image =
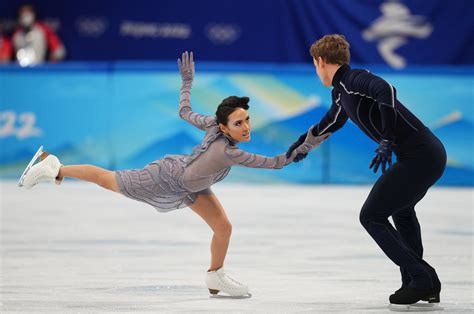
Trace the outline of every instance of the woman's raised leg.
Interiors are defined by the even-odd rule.
[[[115,176],[115,172],[91,165],[72,165],[68,166],[61,166],[57,179],[61,180],[65,177],[69,177],[78,179],[98,184],[100,186],[115,192],[119,192],[118,184]]]

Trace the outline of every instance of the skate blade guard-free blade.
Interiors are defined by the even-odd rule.
[[[33,157],[30,162],[25,169],[20,178],[18,184],[19,187],[23,187],[23,185],[24,179],[27,173],[33,165],[38,158],[40,157],[43,152],[43,146],[41,145]]]
[[[390,311],[399,312],[422,312],[441,311],[445,309],[437,304],[439,303],[415,303],[413,304],[405,304],[407,305],[399,304],[391,304],[389,305],[389,309]]]
[[[251,298],[253,294],[249,293],[242,295],[235,296],[229,295],[221,295],[217,294],[221,291],[213,289],[209,289],[210,294],[210,298],[217,298],[238,299],[242,299]]]

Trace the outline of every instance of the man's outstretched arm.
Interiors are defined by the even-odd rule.
[[[347,121],[348,117],[344,110],[340,104],[340,94],[335,95],[334,89],[333,91],[333,103],[331,107],[325,115],[321,118],[320,122],[310,129],[310,130],[314,136],[320,136],[327,133],[333,133],[341,128]],[[305,140],[307,135],[307,131],[299,137],[290,147],[287,152],[287,157],[291,156],[293,150],[300,146]],[[299,154],[295,157],[294,162],[298,162],[303,159],[308,155],[306,154]]]

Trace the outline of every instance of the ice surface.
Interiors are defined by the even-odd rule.
[[[209,298],[204,282],[205,272],[209,265],[209,246],[211,231],[200,218],[188,208],[165,214],[158,213],[153,208],[89,184],[67,181],[60,187],[44,184],[29,190],[18,189],[16,182],[4,181],[0,183],[1,254],[0,313],[47,313],[160,312],[227,313],[245,312],[262,313],[388,313],[388,296],[400,286],[399,270],[380,250],[359,223],[357,215],[371,187],[315,186],[251,186],[219,184],[213,188],[224,206],[233,224],[233,234],[225,268],[231,276],[249,285],[253,298],[237,300]],[[472,313],[474,307],[473,290],[473,189],[433,188],[418,206],[417,213],[422,225],[426,260],[437,269],[443,285],[441,300],[445,313]]]

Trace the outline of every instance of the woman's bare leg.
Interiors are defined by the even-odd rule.
[[[62,166],[59,171],[58,179],[61,179],[65,177],[69,177],[78,179],[98,184],[100,186],[118,193],[119,189],[115,175],[115,172],[104,169],[96,166],[90,165],[71,165],[69,166]]]
[[[232,230],[232,226],[226,214],[224,209],[217,198],[214,194],[199,194],[195,202],[189,207],[195,212],[202,217],[214,232],[211,243],[211,260],[210,271],[216,270],[222,267],[226,256]]]

